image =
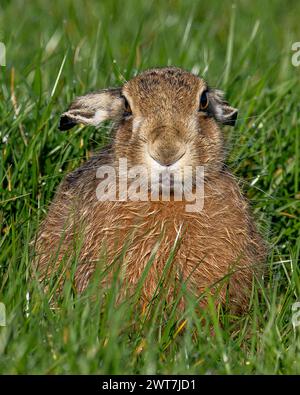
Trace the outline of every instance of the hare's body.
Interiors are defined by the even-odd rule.
[[[75,286],[80,291],[84,290],[96,268],[100,266],[103,270],[112,264],[121,265],[125,291],[133,291],[148,263],[152,261],[142,289],[141,297],[148,302],[154,295],[157,285],[168,261],[170,265],[168,272],[175,282],[168,285],[167,294],[170,299],[174,293],[175,284],[185,282],[189,290],[199,296],[208,289],[213,293],[217,286],[221,286],[218,299],[222,302],[229,296],[233,309],[238,310],[246,308],[253,278],[264,258],[264,245],[256,230],[248,210],[248,204],[242,196],[236,181],[224,168],[222,162],[224,154],[220,129],[212,117],[191,118],[182,122],[180,111],[176,109],[178,118],[175,126],[170,120],[167,105],[162,103],[158,119],[164,119],[164,110],[168,118],[159,129],[160,134],[165,133],[165,139],[161,142],[157,136],[151,140],[139,126],[140,139],[131,132],[142,122],[142,111],[138,114],[139,120],[119,121],[114,144],[109,150],[105,150],[72,173],[68,175],[60,187],[37,237],[36,248],[38,269],[43,279],[50,277],[63,261],[66,269],[71,257],[76,255],[78,263],[75,275]],[[161,167],[168,161],[178,163],[183,155],[186,164],[205,166],[204,203],[202,211],[190,212],[186,210],[187,201],[151,201],[100,201],[95,194],[100,181],[96,176],[97,169],[105,164],[117,167],[117,158],[126,157],[130,166],[147,162],[142,156],[144,144],[148,144],[154,156],[159,156]],[[147,80],[147,74],[159,75],[167,71],[169,80],[176,77],[184,88],[191,90],[184,78],[190,78],[195,85],[195,77],[181,70],[170,68],[143,73],[138,81],[147,91],[152,80]],[[134,98],[141,94],[130,81],[124,91],[130,88]],[[67,126],[76,122],[75,116],[67,112]],[[197,126],[201,131],[201,135],[189,136]],[[109,282],[111,273],[101,281]],[[157,130],[159,126],[151,126],[151,130]],[[177,154],[184,145],[184,153]],[[220,283],[227,276],[229,281]],[[180,135],[182,129],[187,135]],[[193,141],[188,146],[187,139]],[[179,139],[181,143],[174,147]]]

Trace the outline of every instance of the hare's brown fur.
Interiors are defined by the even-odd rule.
[[[224,167],[224,146],[219,122],[228,123],[229,118],[236,115],[233,110],[222,98],[219,91],[207,90],[211,108],[206,112],[198,112],[198,96],[208,88],[203,80],[178,68],[165,68],[146,71],[124,85],[123,89],[98,92],[98,103],[93,96],[79,98],[64,115],[64,122],[95,124],[99,114],[105,119],[112,118],[117,122],[112,146],[104,149],[96,156],[67,176],[59,188],[48,214],[39,231],[36,242],[36,265],[42,280],[51,277],[63,260],[66,269],[71,256],[77,253],[78,264],[75,275],[75,285],[80,292],[86,288],[91,276],[99,265],[109,265],[118,257],[116,263],[123,266],[124,289],[134,290],[151,256],[154,257],[142,290],[142,299],[147,302],[152,298],[171,251],[177,239],[170,270],[174,283],[168,285],[168,298],[173,298],[175,283],[185,281],[188,287],[194,294],[199,295],[208,289],[214,294],[217,282],[228,275],[228,280],[219,293],[218,300],[223,303],[228,296],[233,310],[246,309],[254,275],[260,273],[260,268],[265,256],[264,244],[257,231],[245,200],[234,177]],[[173,163],[195,166],[201,165],[205,167],[204,206],[201,212],[186,212],[186,201],[110,201],[102,202],[97,199],[96,192],[99,181],[96,177],[96,171],[99,166],[108,164],[116,167],[118,158],[127,158],[129,167],[142,164],[150,168],[153,160],[163,166]],[[123,118],[124,106],[122,95],[126,96],[133,114]],[[93,118],[98,104],[101,111]],[[106,275],[104,282],[109,281],[111,275]]]

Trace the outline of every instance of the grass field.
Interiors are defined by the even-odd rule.
[[[0,180],[0,301],[6,305],[7,325],[0,328],[0,373],[120,373],[172,373],[227,374],[260,373],[281,374],[300,373],[300,328],[292,325],[292,304],[300,300],[299,233],[299,161],[300,157],[299,88],[300,69],[291,65],[292,43],[300,40],[300,1],[237,1],[234,7],[230,1],[165,0],[93,1],[36,1],[8,0],[0,4],[0,39],[6,46],[6,67],[0,67],[0,143],[1,147]],[[225,311],[215,311],[212,307],[202,314],[206,322],[202,324],[191,308],[184,317],[177,317],[173,311],[164,315],[162,299],[141,315],[130,302],[115,307],[118,287],[114,286],[107,296],[100,295],[92,302],[88,293],[77,295],[69,284],[55,309],[49,308],[49,295],[44,295],[37,283],[29,277],[32,253],[29,245],[63,175],[79,165],[106,142],[105,128],[78,128],[62,135],[57,128],[59,116],[74,96],[92,90],[120,84],[141,69],[163,65],[177,65],[204,76],[209,83],[225,90],[232,104],[240,109],[238,122],[234,130],[225,130],[229,153],[227,162],[234,174],[243,180],[244,191],[251,201],[258,223],[270,246],[264,282],[254,286],[249,313],[242,317],[232,317]],[[187,317],[184,331],[181,325]]]

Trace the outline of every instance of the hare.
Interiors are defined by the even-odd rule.
[[[36,253],[35,266],[42,281],[49,279],[63,265],[62,278],[66,275],[71,259],[76,255],[77,265],[74,277],[75,288],[80,292],[84,291],[97,268],[103,266],[103,270],[111,265],[121,266],[125,294],[136,288],[144,270],[148,270],[141,292],[141,298],[144,304],[152,299],[166,265],[169,261],[168,276],[174,280],[166,285],[168,299],[173,300],[176,284],[184,282],[189,290],[197,296],[210,292],[221,304],[228,300],[233,311],[244,311],[247,307],[254,277],[259,274],[266,255],[265,243],[259,234],[250,213],[248,203],[242,195],[237,182],[224,165],[225,155],[224,144],[220,124],[235,126],[238,111],[226,102],[221,91],[210,88],[203,79],[176,67],[150,69],[141,73],[119,88],[106,89],[77,98],[60,118],[60,130],[67,130],[79,123],[95,126],[106,120],[114,121],[112,144],[106,147],[80,167],[66,176],[59,188],[36,238],[35,249]],[[165,181],[164,175],[174,170],[182,172],[185,166],[203,168],[203,200],[201,209],[193,211],[187,209],[187,202],[184,197],[180,200],[174,198],[174,180],[169,181],[171,199],[162,199],[161,189],[156,199],[151,199],[151,186],[144,182],[148,199],[101,199],[105,188],[99,192],[100,181],[97,172],[99,168],[111,168],[117,170],[121,159],[125,159],[129,170],[139,165],[151,172],[159,171],[163,174],[155,184],[162,188]],[[198,186],[193,172],[191,178],[192,191]],[[108,286],[111,276],[107,275],[100,285]],[[225,285],[217,286],[226,277]],[[146,266],[152,258],[150,268]],[[119,190],[119,183],[113,191]],[[205,305],[205,298],[199,303]]]

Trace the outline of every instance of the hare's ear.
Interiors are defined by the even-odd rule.
[[[224,100],[224,94],[221,90],[211,89],[209,92],[210,103],[211,103],[210,107],[212,114],[218,122],[223,123],[221,124],[233,126],[235,125],[238,113],[238,109],[231,107],[228,102]]]
[[[110,88],[78,97],[73,101],[68,110],[61,115],[59,127],[61,131],[67,130],[79,123],[96,126],[103,121],[119,119],[122,115],[124,111],[124,100],[121,96],[121,88]]]

